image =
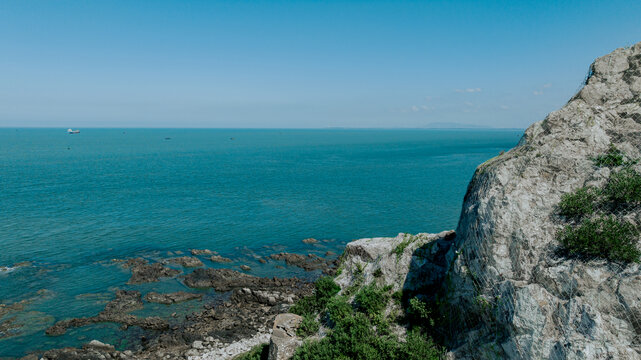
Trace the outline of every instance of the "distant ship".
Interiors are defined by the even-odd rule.
[[[77,134],[81,131],[79,130],[72,130],[71,128],[67,130],[68,134]]]

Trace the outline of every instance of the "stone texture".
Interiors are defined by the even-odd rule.
[[[416,235],[402,233],[393,238],[367,238],[354,241],[347,244],[341,262],[341,272],[334,281],[344,289],[357,285],[361,285],[376,282],[382,286],[391,285],[394,291],[401,290],[407,290],[411,291],[440,286],[446,269],[445,255],[453,242],[455,234],[453,231],[445,231],[438,234],[421,233]]]
[[[301,343],[301,340],[296,336],[296,332],[302,321],[302,317],[295,314],[287,313],[285,314],[280,314],[275,318],[270,341],[268,360],[288,360],[293,356],[296,350]]]
[[[595,61],[585,85],[564,107],[529,127],[517,147],[486,162],[478,167],[466,193],[455,244],[446,257],[450,266],[447,288],[450,302],[461,316],[454,336],[459,335],[455,350],[447,356],[458,359],[498,358],[531,359],[641,359],[641,272],[638,264],[620,265],[600,260],[585,261],[558,256],[555,234],[562,224],[554,213],[562,195],[582,186],[603,184],[609,176],[609,168],[595,168],[590,158],[606,151],[612,143],[633,158],[641,157],[641,43],[629,48],[619,49]]]

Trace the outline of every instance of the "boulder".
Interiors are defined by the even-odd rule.
[[[274,321],[270,342],[268,360],[288,360],[293,356],[296,350],[301,344],[301,340],[296,336],[296,332],[302,321],[302,317],[298,315],[289,313],[277,315]]]

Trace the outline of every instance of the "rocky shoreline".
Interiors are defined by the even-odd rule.
[[[326,257],[310,254],[277,253],[258,260],[262,263],[273,262],[314,272],[309,279],[272,277],[268,278],[251,275],[249,266],[239,266],[244,272],[226,268],[208,268],[198,257],[222,259],[217,252],[205,249],[191,249],[192,256],[173,257],[154,261],[141,258],[115,259],[111,261],[129,271],[131,275],[126,286],[157,282],[171,278],[178,279],[191,290],[164,293],[152,291],[146,293],[136,290],[118,289],[114,291],[115,298],[108,302],[102,311],[93,316],[58,320],[44,332],[51,337],[64,335],[69,329],[102,323],[115,323],[123,330],[133,327],[141,330],[140,342],[125,350],[121,351],[96,339],[78,348],[63,348],[31,353],[20,359],[176,359],[195,358],[212,359],[229,358],[249,350],[253,346],[269,341],[274,318],[285,311],[299,299],[313,293],[313,285],[309,280],[323,273],[334,274],[338,262],[334,253],[328,253]],[[147,304],[162,304],[167,306],[188,301],[201,301],[197,310],[185,315],[174,313],[170,316],[143,316],[132,314],[145,308]],[[12,312],[21,311],[30,301],[24,303],[4,304],[0,307],[1,317]],[[13,326],[11,319],[0,320],[0,330]],[[182,266],[184,272],[166,265]],[[215,296],[204,296],[211,293]]]

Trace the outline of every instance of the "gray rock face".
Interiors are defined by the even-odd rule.
[[[302,321],[302,317],[295,314],[287,313],[285,314],[280,314],[275,318],[270,342],[268,360],[288,360],[293,356],[296,350],[301,343],[301,340],[296,337],[296,332]]]
[[[596,259],[588,261],[567,258],[557,255],[558,242],[555,235],[562,225],[555,215],[561,195],[586,185],[601,185],[608,179],[610,169],[594,167],[591,157],[606,152],[611,143],[633,158],[641,157],[641,42],[630,48],[620,49],[595,61],[585,86],[564,107],[529,127],[517,147],[479,166],[469,186],[457,231],[456,242],[448,254],[450,301],[460,314],[457,329],[468,329],[459,333],[458,348],[448,355],[453,358],[572,359],[641,359],[641,272],[638,264],[620,265]]]
[[[455,235],[453,231],[445,231],[438,234],[421,233],[416,235],[402,233],[393,238],[366,238],[347,243],[341,263],[342,272],[334,279],[343,290],[355,285],[363,285],[376,282],[380,285],[391,285],[394,291],[403,290],[415,290],[440,286],[446,271],[445,255],[452,244]]]

